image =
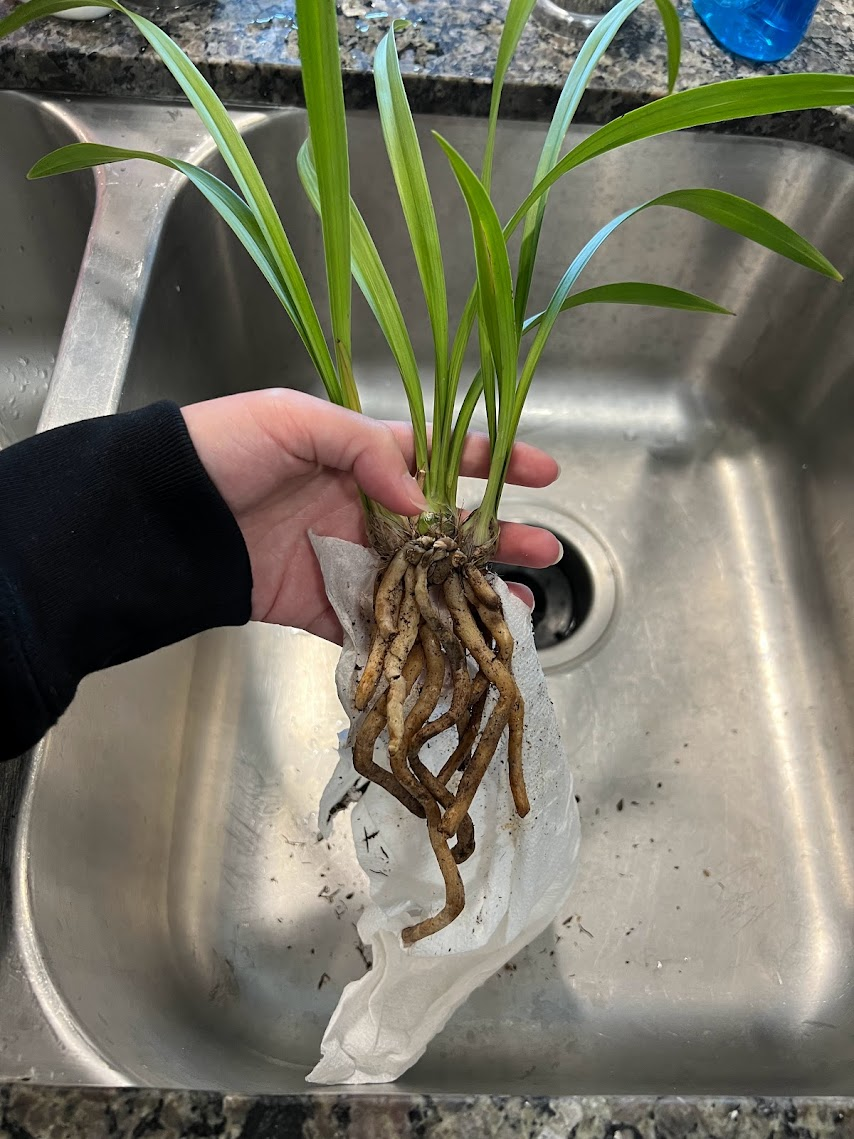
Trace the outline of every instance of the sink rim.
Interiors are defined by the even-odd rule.
[[[40,766],[37,761],[33,765],[29,774],[28,785],[29,789],[22,813],[21,828],[21,832],[24,836],[28,835],[30,816],[26,812],[31,803],[32,788],[36,779],[37,779]],[[63,1007],[58,1013],[60,1029],[64,1030],[69,1027],[73,1030],[75,1036],[78,1040],[83,1035],[79,1025],[71,1016],[69,1011]],[[20,888],[21,881],[26,881],[26,865],[23,857],[25,849],[28,848],[28,843],[23,841],[18,844],[18,850],[22,861],[20,866],[16,866],[16,879]],[[276,116],[283,113],[281,109],[268,112],[255,112],[254,114],[264,116],[257,121],[267,121],[268,116]],[[773,145],[778,145],[781,143],[786,146],[792,146],[792,141],[771,139],[767,139],[763,142]],[[212,144],[208,142],[207,145],[202,146],[198,153],[202,153],[213,154]],[[183,192],[183,189],[178,189],[169,197],[169,209],[173,206],[178,192]],[[394,1096],[410,1094],[403,1090],[399,1090],[395,1086],[391,1091]],[[119,1076],[119,1073],[110,1068],[109,1073],[110,1081]],[[810,143],[796,142],[796,145],[803,147],[816,145]],[[66,1013],[68,1014],[69,1024],[65,1024],[62,1018]],[[17,895],[20,897],[29,897],[28,890]],[[367,115],[371,112],[355,112]],[[311,1092],[311,1098],[318,1093]],[[749,139],[755,144],[757,139]],[[162,215],[161,222],[165,218],[166,214]],[[707,134],[720,132],[701,132]],[[176,183],[180,186],[180,182],[176,179]],[[731,137],[742,137],[739,135],[735,135]],[[40,425],[40,429],[44,429],[44,426]],[[844,156],[835,155],[838,157],[848,157]],[[111,406],[108,410],[114,410]],[[695,1097],[699,1099],[706,1097]],[[110,399],[113,393],[111,391]],[[691,1097],[682,1097],[686,1099]],[[23,878],[19,877],[23,874]]]

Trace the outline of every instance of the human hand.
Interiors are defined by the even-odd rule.
[[[357,489],[399,515],[418,515],[427,504],[409,469],[413,456],[411,428],[402,423],[382,423],[294,390],[274,389],[229,396],[185,407],[182,412],[194,445],[204,467],[235,516],[248,548],[253,574],[252,619],[302,628],[339,644],[341,627],[326,597],[321,572],[309,538],[310,531],[367,545],[362,506]],[[505,563],[542,569],[561,558],[561,545],[547,530],[503,522],[497,558]],[[554,460],[538,449],[521,442],[514,447],[508,482],[531,487],[544,487],[554,481],[559,471]],[[462,475],[486,477],[490,452],[486,436],[471,434],[464,449]],[[534,600],[526,587],[514,584],[509,587],[531,607]]]

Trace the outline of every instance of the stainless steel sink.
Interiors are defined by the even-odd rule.
[[[642,215],[602,250],[586,281],[655,280],[699,291],[736,308],[738,319],[607,308],[566,318],[543,363],[522,433],[558,455],[563,474],[548,492],[508,496],[506,515],[547,522],[577,548],[593,584],[589,615],[573,638],[542,653],[579,792],[584,834],[581,874],[567,913],[464,1006],[399,1088],[457,1092],[854,1093],[854,978],[850,946],[854,904],[854,526],[852,518],[854,286],[824,282],[690,218],[661,212]],[[344,823],[331,844],[316,841],[314,813],[342,721],[331,676],[337,651],[303,633],[252,627],[213,633],[86,681],[71,711],[35,754],[23,792],[12,866],[15,920],[8,952],[30,1009],[0,1072],[58,1079],[258,1091],[299,1091],[342,987],[367,968],[353,927],[365,894]],[[169,397],[184,402],[271,383],[317,389],[295,337],[256,270],[189,188],[143,166],[127,165],[103,180],[92,238],[41,426]],[[854,167],[844,158],[797,143],[688,133],[599,159],[554,192],[539,279],[543,296],[585,239],[618,210],[677,185],[719,185],[752,197],[807,233],[850,274]],[[427,364],[429,343],[374,117],[353,115],[354,188],[418,332],[417,347]],[[293,173],[304,117],[288,110],[237,115],[276,194],[311,284],[324,279],[317,231]],[[480,152],[484,124],[468,120],[424,120],[425,141],[457,309],[471,281],[468,226],[445,162],[428,138],[435,126],[470,156]],[[109,142],[131,138],[211,160],[193,120],[182,109],[74,105],[86,130]],[[357,369],[369,412],[398,417],[405,406],[380,340],[366,316],[356,336]],[[544,128],[516,122],[504,127],[495,181],[505,214],[524,193]],[[107,305],[95,284],[108,276],[117,302]]]
[[[25,174],[36,160],[48,150],[79,138],[64,112],[64,105],[38,102],[16,93],[0,91],[0,322],[0,448],[35,432],[55,360],[64,322],[82,256],[94,204],[94,178],[90,175],[75,175],[66,185],[50,182],[27,184]]]

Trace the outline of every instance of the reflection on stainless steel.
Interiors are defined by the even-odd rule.
[[[70,179],[67,187],[52,181],[27,183],[27,170],[48,150],[74,140],[74,134],[68,130],[59,111],[12,92],[0,92],[0,305],[0,448],[35,432],[59,346],[62,329],[83,251],[94,204],[94,184],[91,176],[81,175]]]
[[[560,482],[536,497],[538,511],[595,538],[601,627],[584,654],[550,669],[549,681],[578,785],[585,842],[572,908],[507,971],[476,992],[405,1080],[405,1087],[466,1092],[849,1092],[854,1055],[850,939],[854,906],[853,763],[854,604],[852,286],[824,282],[686,216],[649,211],[599,252],[586,281],[658,280],[704,293],[737,309],[739,320],[623,309],[581,310],[563,321],[536,382],[524,433],[561,459]],[[0,957],[0,1075],[267,1091],[299,1089],[342,986],[366,969],[354,928],[365,894],[344,822],[329,845],[317,840],[314,812],[342,724],[332,676],[336,650],[301,633],[256,627],[214,633],[87,680],[69,714],[37,752],[27,782],[5,773],[0,801],[21,814],[11,851],[15,918]],[[128,164],[98,181],[98,209],[41,426],[169,397],[185,401],[272,383],[318,390],[295,337],[254,267],[192,192],[161,171]],[[590,233],[621,209],[678,185],[722,185],[778,211],[854,271],[848,228],[854,171],[844,159],[797,144],[691,133],[599,159],[553,190],[537,304]],[[426,368],[431,344],[373,116],[353,115],[354,191],[386,257]],[[293,162],[305,129],[301,111],[238,115],[277,197],[310,282],[321,288],[323,268],[317,228],[298,187]],[[171,108],[70,104],[64,121],[107,142],[211,157],[191,115]],[[457,312],[471,280],[467,223],[448,169],[428,137],[436,126],[467,154],[478,153],[484,125],[467,119],[421,122]],[[354,355],[369,412],[401,416],[405,404],[377,334],[360,303]],[[524,194],[543,133],[539,125],[508,123],[495,177],[504,216]],[[33,117],[47,114],[41,101],[21,99]]]

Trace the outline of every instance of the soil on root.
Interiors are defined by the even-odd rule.
[[[473,548],[459,537],[441,533],[405,537],[394,549],[384,548],[384,562],[376,581],[373,610],[374,626],[370,651],[355,691],[355,708],[363,714],[354,735],[353,758],[357,772],[396,797],[412,814],[426,821],[430,842],[444,881],[446,900],[440,912],[402,931],[403,944],[410,945],[447,927],[465,908],[465,890],[459,867],[475,850],[475,836],[469,808],[507,729],[509,782],[516,810],[521,817],[530,811],[524,780],[522,756],[525,705],[512,671],[514,641],[504,617],[501,601],[483,569],[493,547]],[[437,775],[419,757],[426,742],[447,731],[456,732],[457,746]],[[376,763],[373,754],[382,731],[387,730],[390,771]],[[452,692],[447,711],[435,715],[449,675]],[[441,594],[450,620],[443,620],[434,597]],[[487,716],[486,710],[491,692],[496,698]]]

